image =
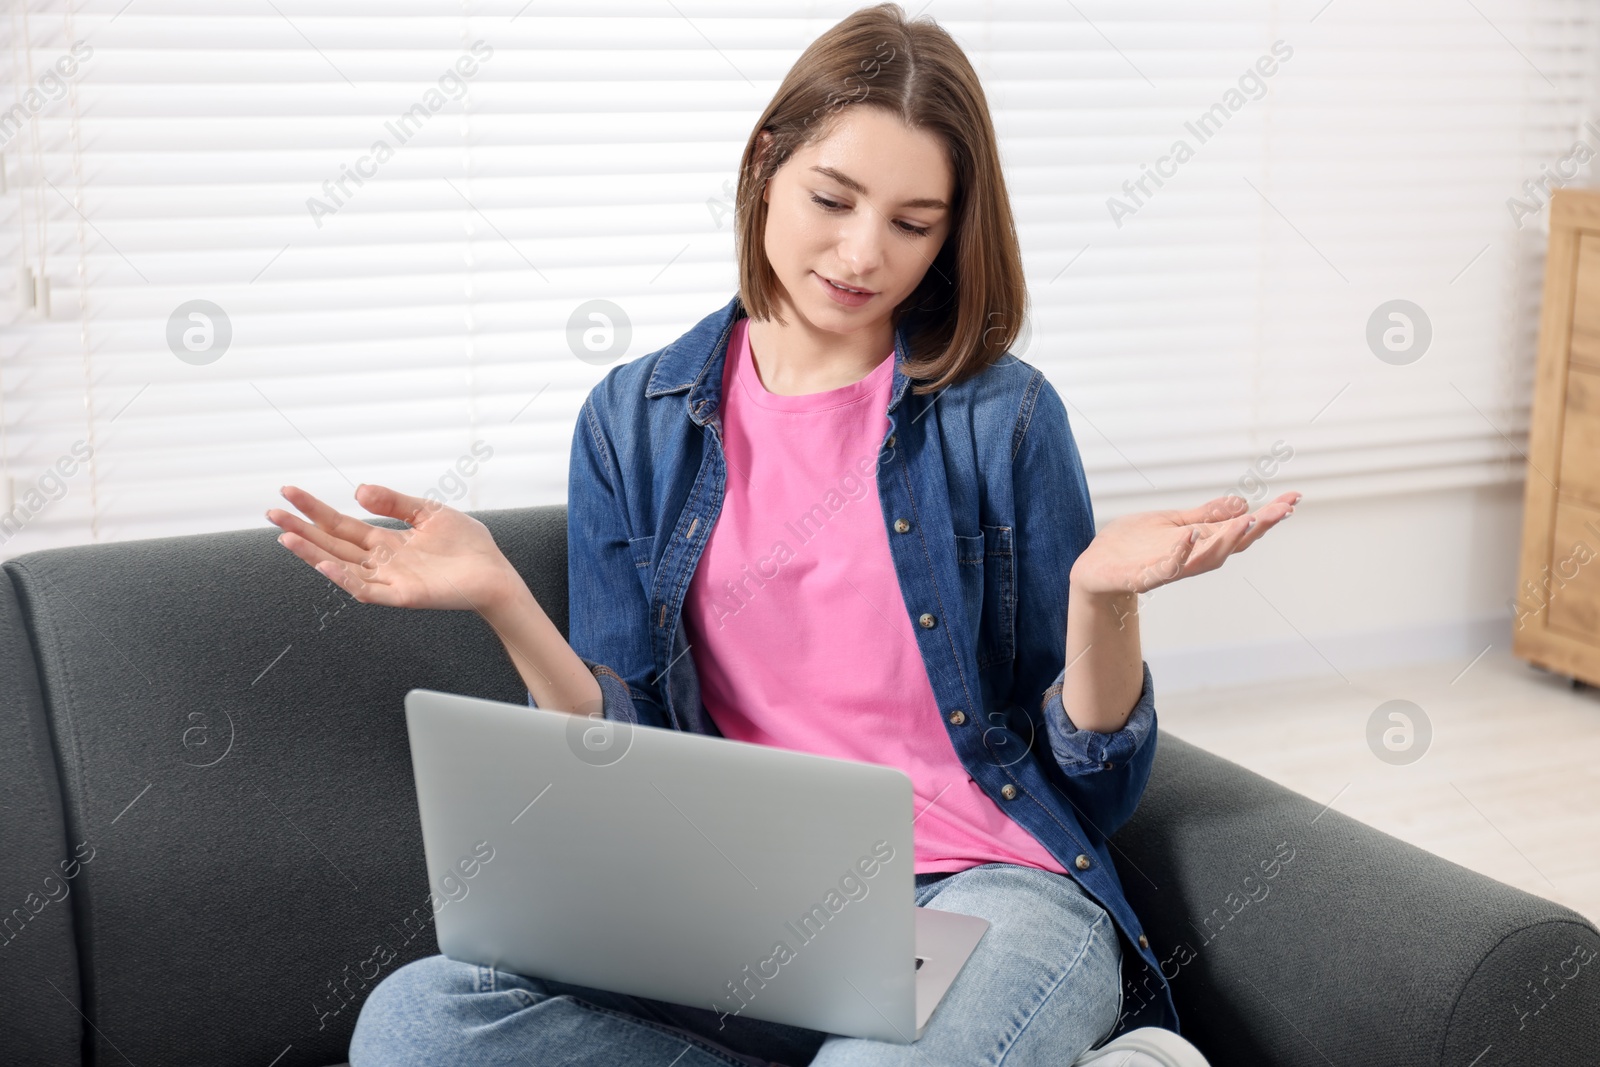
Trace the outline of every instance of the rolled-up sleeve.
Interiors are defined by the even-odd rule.
[[[599,710],[604,718],[615,721],[634,723],[639,723],[638,709],[633,694],[626,683],[610,668],[596,661],[580,656],[581,660],[597,680],[602,693],[601,704],[598,709],[580,708],[578,713],[587,714],[594,710]],[[528,706],[538,708],[530,689],[527,693]]]
[[[1141,692],[1123,728],[1109,733],[1079,729],[1074,726],[1062,703],[1065,670],[1058,674],[1052,685],[1045,691],[1042,710],[1051,735],[1052,747],[1056,761],[1069,776],[1091,773],[1128,765],[1144,746],[1156,723],[1152,676],[1147,662],[1141,661],[1143,677]]]

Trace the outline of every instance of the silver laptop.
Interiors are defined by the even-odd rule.
[[[524,974],[832,1033],[907,1044],[921,1035],[933,1011],[989,925],[984,919],[914,906],[912,783],[897,769],[700,735],[415,688],[406,694],[405,709],[439,949],[451,958]]]

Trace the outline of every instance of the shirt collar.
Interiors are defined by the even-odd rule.
[[[701,426],[714,414],[720,402],[721,374],[731,329],[736,320],[748,314],[736,293],[722,308],[706,316],[680,337],[661,350],[646,386],[645,394],[650,400],[688,390],[687,404],[691,420]],[[905,317],[895,331],[894,371],[886,415],[894,411],[910,383],[901,368],[908,350]]]

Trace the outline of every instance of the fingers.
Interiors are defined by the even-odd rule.
[[[439,509],[442,505],[432,499],[401,493],[386,486],[363,484],[357,488],[356,499],[368,512],[398,519],[414,526],[428,514]]]
[[[284,496],[301,509],[319,520],[319,525],[312,525],[290,512],[280,509],[267,509],[266,518],[285,531],[278,538],[279,543],[326,576],[332,578],[323,564],[344,564],[359,568],[396,535],[393,531],[381,530],[337,511],[305,491],[293,486],[284,486],[281,491]]]
[[[278,536],[279,543],[299,557],[314,566],[325,561],[342,562],[354,565],[359,563],[370,555],[368,550],[344,540],[327,534],[287,513],[281,513],[284,519],[279,524],[286,531]]]
[[[280,492],[315,521],[315,526],[282,509],[267,509],[267,519],[285,530],[277,539],[285,547],[359,601],[387,606],[406,606],[400,593],[388,582],[378,580],[382,563],[392,558],[395,540],[403,540],[411,533],[386,530],[341,513],[300,488],[286,485]],[[358,487],[358,502],[378,513],[421,518],[433,502],[396,493],[383,487],[365,485]]]
[[[1209,566],[1203,569],[1219,566],[1226,556],[1246,549],[1294,511],[1294,504],[1302,497],[1296,490],[1282,494],[1253,514],[1241,514],[1224,522],[1197,526],[1197,542],[1205,545],[1206,558]]]
[[[1246,535],[1252,532],[1252,526],[1259,525],[1250,514],[1243,514],[1221,522],[1198,524],[1192,527],[1195,546],[1190,555],[1190,563],[1199,564],[1192,569],[1199,571],[1213,569],[1235,550]]]
[[[358,563],[369,555],[369,549],[329,534],[285,511],[270,508],[266,516],[285,531],[278,538],[280,544],[313,565],[326,559],[339,560],[350,563]]]
[[[1222,522],[1244,513],[1248,510],[1248,502],[1241,496],[1229,493],[1212,499],[1201,505],[1177,511],[1174,517],[1183,524],[1205,523],[1210,524]]]
[[[1195,507],[1179,510],[1173,513],[1176,520],[1184,524],[1204,523],[1213,524],[1226,521],[1248,513],[1249,501],[1236,493],[1229,493],[1212,499]],[[1281,503],[1291,506],[1299,501],[1303,495],[1297,491],[1291,490],[1283,493],[1261,509],[1263,513],[1274,504]]]
[[[1256,512],[1257,521],[1236,550],[1242,550],[1252,544],[1277,524],[1294,512],[1294,506],[1303,497],[1298,491],[1290,491],[1280,495]]]
[[[313,566],[325,560],[339,560],[355,564],[368,556],[377,540],[375,527],[339,513],[310,494],[290,485],[282,489],[283,495],[303,510],[320,518],[324,527],[312,525],[290,512],[280,509],[267,509],[266,518],[285,531],[278,539],[279,543]],[[328,532],[329,527],[338,533]]]
[[[1301,498],[1301,494],[1292,491],[1281,495],[1255,513],[1258,520],[1235,550],[1240,551],[1252,544],[1267,532],[1294,512],[1294,506]]]
[[[312,528],[291,513],[278,509],[268,509],[267,518],[286,530],[290,530],[330,551],[333,539],[340,539],[367,552],[378,542],[379,530],[367,523],[338,511],[311,494],[295,486],[283,486],[280,491],[287,500],[312,520],[316,528],[329,534],[333,538],[316,536]]]
[[[1275,502],[1252,517],[1255,521],[1241,534],[1230,550],[1229,554],[1244,551],[1287,515],[1287,506]]]

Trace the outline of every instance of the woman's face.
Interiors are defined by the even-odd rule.
[[[888,322],[895,308],[916,289],[942,246],[950,228],[954,178],[945,147],[934,134],[910,129],[889,112],[870,106],[849,106],[839,112],[827,137],[795,152],[775,173],[762,193],[769,206],[763,245],[791,309],[817,330],[846,334],[879,328]],[[843,292],[831,282],[860,292]]]

